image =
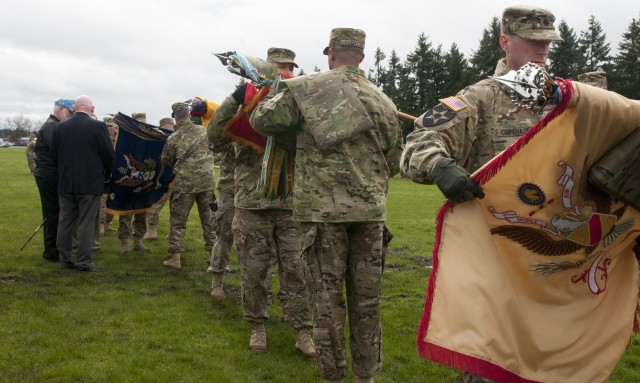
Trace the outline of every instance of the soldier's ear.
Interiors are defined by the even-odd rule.
[[[505,53],[509,51],[510,49],[509,42],[510,40],[508,35],[502,34],[501,34],[499,39],[499,43],[501,48]]]

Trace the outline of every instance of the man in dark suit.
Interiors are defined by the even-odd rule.
[[[113,147],[108,135],[105,123],[92,118],[95,108],[91,99],[87,96],[81,96],[75,101],[73,117],[59,124],[54,132],[53,144],[58,171],[58,189],[60,205],[60,214],[57,241],[61,269],[75,268],[80,271],[102,271],[92,261],[92,245],[94,234],[94,223],[100,207],[100,198],[104,191],[105,181],[109,179],[115,155]],[[74,264],[71,258],[73,224],[77,219],[77,262]]]

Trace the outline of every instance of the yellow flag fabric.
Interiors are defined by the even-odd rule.
[[[215,111],[219,106],[219,104],[214,102],[207,99],[205,99],[206,104],[207,106],[205,115],[202,118],[204,127],[207,127]]]
[[[627,99],[615,93],[585,85],[565,81],[573,93],[515,144],[474,174],[474,179],[482,185],[487,197],[458,205],[445,204],[438,214],[436,241],[424,315],[419,329],[418,348],[422,357],[501,382],[601,382],[606,380],[625,350],[637,320],[640,266],[632,249],[640,232],[640,213],[600,192],[585,181],[588,168],[619,141],[640,125],[640,102]]]

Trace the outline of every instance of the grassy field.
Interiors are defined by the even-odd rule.
[[[118,253],[119,241],[112,231],[101,239],[102,252],[95,254],[96,263],[109,269],[103,273],[82,273],[58,270],[57,265],[42,261],[42,238],[40,232],[23,251],[18,251],[30,233],[41,221],[40,204],[34,178],[28,173],[24,148],[2,148],[0,152],[0,328],[0,382],[320,382],[315,362],[307,360],[294,350],[295,332],[282,322],[279,304],[272,305],[267,330],[269,349],[265,354],[252,354],[247,348],[250,325],[242,320],[238,266],[234,255],[224,303],[213,304],[209,297],[210,275],[206,273],[206,255],[195,208],[189,220],[182,271],[169,270],[160,264],[167,254],[165,239],[150,243],[154,253],[133,253],[125,258]],[[416,349],[416,330],[422,313],[434,233],[434,213],[443,200],[436,189],[414,184],[406,180],[394,179],[390,186],[388,225],[395,235],[386,264],[383,289],[383,339],[384,367],[376,382],[459,382],[462,375],[458,371],[419,359]],[[640,354],[639,337],[635,337],[609,382],[640,382]],[[168,208],[162,211],[159,233],[162,239],[168,232]]]

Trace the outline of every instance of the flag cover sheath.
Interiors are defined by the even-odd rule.
[[[160,157],[167,138],[171,132],[146,123],[139,122],[119,112],[114,119],[119,127],[115,150],[115,160],[112,170],[112,178],[109,185],[110,191],[107,200],[107,212],[116,215],[125,215],[142,212],[147,212],[151,206],[166,194],[175,175],[172,168],[161,163]]]
[[[626,349],[636,322],[639,286],[639,265],[632,249],[640,232],[640,213],[605,194],[586,182],[588,168],[640,124],[640,102],[627,99],[615,93],[567,81],[573,92],[518,141],[479,170],[473,176],[485,192],[486,198],[453,206],[447,202],[438,213],[433,262],[418,339],[419,354],[424,358],[501,382],[601,382],[606,380]]]

